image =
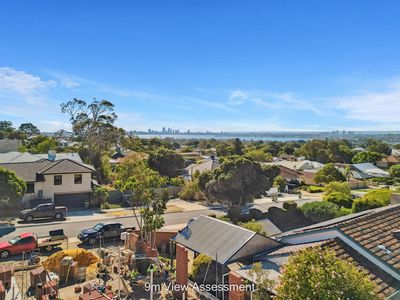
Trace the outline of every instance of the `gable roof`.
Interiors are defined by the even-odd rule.
[[[288,261],[290,256],[295,254],[300,251],[307,248],[320,247],[325,249],[329,249],[335,252],[336,257],[354,264],[360,271],[366,273],[376,286],[375,291],[380,298],[384,298],[393,294],[400,289],[400,282],[375,265],[370,263],[366,258],[338,238],[323,241],[291,245],[285,246],[256,258],[256,260],[260,260],[264,269],[268,270],[268,272],[272,272],[272,274],[268,273],[268,278],[275,281],[274,287],[278,285],[281,274],[282,268]],[[235,272],[252,281],[248,276],[249,265]]]
[[[389,173],[377,167],[371,163],[361,163],[357,164],[353,164],[352,167],[362,172],[375,177],[388,177],[389,175]]]
[[[5,153],[0,153],[0,163],[21,163],[34,162],[38,161],[43,160],[43,159],[48,160],[48,154],[34,154],[27,152],[22,152],[13,151]],[[78,153],[56,153],[54,161],[65,159],[68,159],[76,161],[82,163],[82,159]]]
[[[241,227],[207,216],[201,215],[192,221],[172,239],[176,242],[195,252],[205,254],[211,257],[216,261],[222,264],[225,264],[266,250],[275,248],[282,244],[277,241]]]
[[[211,171],[217,168],[219,168],[220,164],[216,161],[211,159],[198,164],[192,164],[185,168],[189,175],[193,175],[194,174],[198,171],[200,173],[202,173],[206,171]]]
[[[381,162],[396,163],[400,163],[400,156],[393,155],[389,155],[391,156],[383,157],[381,160]]]
[[[366,211],[357,214],[331,220],[318,224],[302,228],[280,235],[280,240],[295,244],[303,240],[323,241],[329,240],[334,237],[339,239],[339,242],[357,253],[362,257],[365,266],[368,270],[377,269],[385,274],[385,276],[389,276],[396,280],[396,289],[400,289],[400,272],[400,205],[393,205]]]
[[[0,153],[0,163],[14,163],[31,162],[35,162],[44,159],[37,156],[27,152],[23,152],[23,153],[15,151],[10,151],[12,152]],[[48,157],[44,158],[47,159],[47,158]]]
[[[26,182],[33,182],[37,181],[37,175],[54,174],[82,173],[92,173],[95,169],[91,166],[81,163],[67,159],[65,159],[53,162],[48,160],[41,159],[41,160],[34,162],[8,163],[0,163],[0,167],[4,167],[13,171]]]
[[[14,163],[8,163],[6,164],[0,163],[0,167],[3,167],[13,171],[21,178],[26,182],[33,182],[37,181],[37,174],[39,171],[50,163],[48,160],[41,160],[36,162]]]
[[[52,162],[39,171],[40,174],[57,174],[78,173],[90,173],[94,171],[95,169],[91,166],[81,163],[67,159]]]

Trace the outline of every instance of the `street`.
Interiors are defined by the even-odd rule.
[[[81,221],[73,222],[67,220],[65,221],[58,222],[38,223],[29,225],[28,223],[22,227],[6,227],[0,228],[0,242],[7,241],[16,236],[23,233],[30,232],[36,233],[39,237],[48,235],[49,230],[63,229],[65,234],[70,238],[76,238],[79,232],[83,229],[93,227],[95,224],[103,222],[100,220]],[[165,226],[184,224],[191,218],[201,215],[216,214],[222,214],[221,212],[213,210],[205,209],[204,210],[188,211],[183,212],[169,213],[164,215],[165,222]],[[132,216],[126,217],[118,217],[105,220],[104,222],[117,222],[130,227],[137,226],[136,219]]]

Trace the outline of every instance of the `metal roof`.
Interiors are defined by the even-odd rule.
[[[202,215],[192,221],[172,239],[176,242],[195,252],[205,254],[211,257],[216,261],[222,264],[230,262],[250,254],[255,254],[276,247],[281,244],[274,240],[251,231],[239,226],[234,225],[214,218]],[[247,249],[242,249],[247,245]]]

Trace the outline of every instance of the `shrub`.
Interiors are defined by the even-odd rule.
[[[285,179],[278,175],[274,180],[273,186],[278,188],[279,192],[284,192],[285,188],[287,184],[287,183]]]
[[[384,206],[389,204],[391,200],[392,191],[389,189],[384,188],[382,189],[377,189],[369,192],[362,197],[369,200],[377,200],[382,202]]]
[[[351,208],[349,208],[341,207],[340,210],[340,215],[343,216],[348,215],[353,213],[351,212],[353,212]]]
[[[297,208],[297,203],[294,201],[284,201],[283,206],[283,208],[289,211],[289,210],[293,210]]]
[[[350,208],[352,207],[353,201],[352,196],[341,192],[330,192],[332,193],[328,194],[324,197],[324,201],[327,201],[335,204],[339,206],[339,207]]]
[[[193,260],[192,273],[192,277],[194,278],[198,276],[201,269],[206,268],[207,268],[208,265],[212,263],[212,258],[204,254],[200,254]]]
[[[181,177],[174,177],[170,179],[169,182],[171,185],[176,186],[180,186],[184,185],[184,179]]]
[[[360,212],[365,210],[372,209],[385,206],[389,204],[391,199],[392,191],[388,189],[379,189],[366,193],[362,198],[354,200],[352,208],[353,212]]]
[[[355,265],[348,261],[338,258],[333,250],[318,248],[307,248],[290,257],[288,262],[284,268],[277,291],[277,300],[296,299],[359,299],[368,300],[379,299],[374,292],[375,285],[365,272],[361,272]]]
[[[340,209],[336,204],[329,202],[325,201],[319,202],[321,201],[316,201],[312,202],[306,203],[300,207],[304,215],[309,219],[314,222],[320,222],[335,218],[340,216]]]
[[[324,191],[324,188],[323,187],[315,186],[308,186],[307,190],[309,191],[307,192],[314,193],[320,193]]]
[[[101,207],[103,209],[110,209],[121,208],[121,205],[119,204],[114,204],[107,202],[106,202],[102,204]]]
[[[243,227],[251,231],[257,232],[257,233],[261,234],[265,234],[265,232],[262,224],[257,222],[253,220],[252,220],[248,222],[239,222],[238,225]]]
[[[335,192],[339,192],[347,195],[351,195],[351,190],[347,182],[342,182],[334,181],[327,184],[324,189],[327,196],[328,194]]]
[[[198,200],[199,196],[200,190],[198,186],[197,181],[189,181],[187,182],[186,182],[181,191],[179,194],[179,197],[184,200]]]
[[[329,163],[324,165],[324,167],[316,172],[315,177],[314,179],[316,183],[329,183],[333,181],[340,181],[342,182],[346,180],[345,176],[341,173],[341,171],[337,169],[335,165],[331,163]]]
[[[371,209],[378,208],[384,206],[382,202],[376,199],[367,199],[363,197],[363,198],[356,199],[353,203],[352,210],[354,213],[359,212]]]
[[[389,170],[390,176],[397,178],[400,178],[400,164],[396,165],[391,166]]]

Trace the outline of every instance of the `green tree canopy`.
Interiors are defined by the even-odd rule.
[[[168,149],[164,147],[161,147],[151,152],[148,159],[149,166],[153,169],[157,171],[163,176],[167,176],[171,178],[182,174],[182,172],[184,165],[184,160],[182,156],[172,149]]]
[[[366,194],[361,198],[357,199],[353,201],[353,207],[352,205],[353,212],[360,212],[366,210],[377,208],[385,206],[389,204],[391,200],[392,191],[389,189],[384,189],[386,188],[382,189],[379,189],[371,191]]]
[[[277,300],[284,300],[322,299],[329,300],[343,299],[366,300],[378,299],[374,291],[375,286],[366,274],[359,271],[356,266],[344,260],[337,258],[334,252],[328,249],[314,248],[308,248],[290,257],[288,263],[284,266],[284,270],[277,291]]]
[[[5,209],[9,208],[13,208],[17,207],[20,203],[20,201],[26,192],[26,184],[23,179],[16,175],[16,173],[6,168],[0,167],[0,197],[1,203]]]
[[[340,207],[349,208],[351,208],[353,203],[353,199],[352,199],[351,195],[340,192],[332,192],[324,196],[324,201],[327,201],[335,204]]]
[[[394,165],[390,167],[389,172],[391,177],[398,178],[400,178],[400,164],[396,165]]]
[[[325,185],[324,190],[326,195],[328,195],[331,193],[335,192],[339,192],[347,195],[351,195],[351,190],[349,185],[347,182],[343,182],[333,181]]]
[[[266,152],[262,149],[254,149],[247,152],[246,151],[245,157],[251,160],[258,162],[268,162],[272,161],[273,158],[271,154],[267,152]]]
[[[273,186],[278,188],[279,192],[284,192],[285,188],[287,184],[287,182],[284,178],[279,175],[274,179],[274,181]]]
[[[272,185],[273,180],[279,173],[279,169],[274,166],[266,166],[264,167],[241,156],[231,156],[224,159],[219,169],[214,170],[212,179],[205,184],[203,191],[208,199],[212,201],[217,201],[227,205],[231,208],[230,212],[230,216],[237,220],[238,216],[241,207],[247,203],[252,201],[255,197],[259,197],[267,191]]]
[[[313,201],[315,202],[310,202],[303,204],[300,208],[303,213],[307,218],[316,223],[321,222],[338,217],[341,215],[339,206],[333,203],[325,201]]]
[[[364,163],[368,162],[373,163],[380,160],[381,159],[383,155],[380,153],[372,151],[365,151],[363,152],[359,152],[354,155],[352,159],[352,163]]]
[[[20,131],[28,135],[29,136],[35,135],[36,134],[40,134],[40,132],[38,128],[34,125],[31,123],[22,123],[19,127],[19,131]]]
[[[323,166],[323,168],[316,172],[315,177],[314,179],[316,183],[329,183],[333,181],[337,181],[341,182],[346,181],[346,179],[344,175],[336,168],[334,164],[330,163],[329,163]]]
[[[3,120],[1,121],[0,122],[0,131],[10,132],[14,130],[13,125],[14,124],[10,121],[7,121]]]
[[[385,142],[381,141],[377,139],[368,139],[365,145],[368,151],[378,153],[384,155],[390,155],[391,153],[391,147]]]

